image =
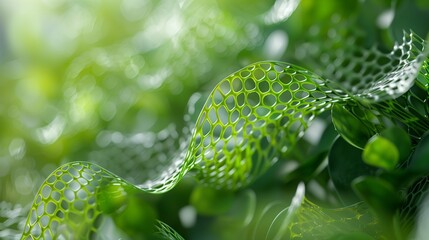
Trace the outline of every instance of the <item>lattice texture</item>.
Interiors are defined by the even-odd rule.
[[[401,224],[403,228],[409,231],[413,229],[415,221],[415,218],[418,212],[418,209],[424,201],[425,197],[426,197],[429,190],[429,176],[426,176],[417,181],[412,187],[408,190],[405,201],[402,207],[400,212],[401,220]]]
[[[330,81],[326,80],[307,70],[290,64],[277,62],[262,62],[253,64],[227,77],[218,84],[208,98],[199,116],[194,129],[188,140],[180,143],[179,150],[171,162],[156,179],[151,179],[138,186],[142,191],[160,193],[171,190],[190,169],[195,169],[199,180],[216,188],[237,189],[244,187],[260,175],[275,162],[279,153],[286,151],[294,145],[315,116],[321,112],[330,109],[333,102],[348,102],[352,100],[367,104],[395,98],[405,93],[413,83],[425,58],[418,56],[423,50],[421,39],[416,38],[411,34],[405,37],[403,43],[395,46],[391,53],[383,54],[374,49],[361,51],[362,57],[355,61],[355,54],[346,55],[346,50],[334,59],[328,59],[326,63],[333,62],[326,67]],[[70,234],[88,237],[97,232],[96,219],[106,213],[105,209],[99,207],[103,205],[103,194],[111,188],[102,187],[111,184],[119,185],[125,189],[133,186],[105,170],[88,163],[69,163],[54,172],[42,185],[32,207],[23,238],[69,238]],[[401,111],[387,104],[386,113],[393,109]],[[388,116],[396,118],[403,115],[394,113]],[[376,67],[377,63],[382,62],[384,67]],[[292,233],[296,232],[296,227],[292,227]]]
[[[91,163],[78,162],[65,165],[52,173],[47,179],[39,191],[37,196],[30,211],[22,239],[75,239],[76,237],[82,239],[90,239],[97,235],[97,230],[101,223],[101,207],[106,199],[102,195],[107,194],[113,198],[115,194],[122,194],[115,192],[111,192],[110,185],[126,186],[128,184],[113,174]]]
[[[345,42],[349,44],[340,48],[335,47],[335,41],[326,47],[330,50],[323,54],[320,63],[320,69],[324,69],[322,76],[333,81],[338,83],[360,101],[367,102],[377,102],[398,97],[407,91],[413,84],[424,58],[422,54],[424,50],[423,40],[414,34],[404,34],[403,42],[394,46],[392,52],[384,53],[375,48],[369,49],[358,48],[354,43],[355,39],[351,38],[350,40]],[[334,39],[339,42],[342,39]]]
[[[370,105],[366,105],[365,109],[384,119],[384,122],[390,120],[405,127],[411,136],[416,140],[420,139],[423,134],[429,129],[429,120],[428,115],[429,111],[428,104],[429,95],[424,90],[427,86],[429,78],[428,79],[427,68],[429,60],[427,57],[423,63],[417,62],[422,65],[419,72],[417,72],[418,78],[422,77],[423,82],[425,82],[423,88],[417,84],[411,87],[408,91],[394,99],[390,99]],[[424,54],[418,58],[424,59]]]
[[[320,46],[320,50],[307,55],[321,58],[319,62],[311,64],[314,69],[320,69],[321,76],[339,84],[358,102],[347,101],[349,110],[370,128],[375,126],[377,131],[383,129],[386,124],[399,124],[407,128],[411,136],[417,139],[429,128],[429,122],[427,116],[427,94],[416,93],[422,90],[418,87],[411,88],[418,75],[418,83],[427,86],[428,70],[427,47],[424,40],[414,33],[404,34],[402,42],[396,44],[390,52],[384,53],[376,48],[368,49],[358,48],[356,43],[360,40],[356,37],[350,37],[348,32],[340,32],[330,28],[330,35],[325,46]]]
[[[201,114],[197,127],[197,135],[193,138],[195,142],[197,162],[201,168],[200,177],[203,181],[217,187],[236,188],[250,182],[273,163],[278,149],[290,147],[303,132],[317,112],[323,111],[333,102],[355,100],[363,104],[376,103],[380,106],[370,111],[378,118],[387,117],[402,122],[415,132],[421,134],[428,128],[429,124],[413,116],[409,109],[392,100],[405,93],[413,84],[425,59],[424,50],[424,41],[414,34],[405,34],[401,44],[396,44],[391,52],[383,53],[374,48],[370,50],[360,49],[354,47],[339,49],[322,59],[322,64],[326,64],[324,74],[329,80],[324,81],[317,76],[295,66],[278,63],[262,63],[253,65],[234,74],[225,79],[215,88]]]
[[[218,188],[237,189],[251,182],[262,173],[276,161],[279,151],[285,151],[294,144],[317,114],[329,108],[332,102],[343,100],[348,98],[326,87],[324,82],[318,76],[299,67],[283,63],[273,62],[264,62],[252,65],[226,78],[214,89],[202,111],[196,126],[196,130],[193,140],[194,146],[192,150],[199,170],[199,179],[203,182]]]
[[[15,240],[20,239],[24,228],[24,224],[27,217],[29,206],[24,208],[18,204],[16,205],[6,202],[0,202],[0,239],[6,239]]]
[[[271,239],[275,240],[286,239],[350,239],[343,236],[352,233],[366,234],[377,239],[381,239],[382,233],[378,226],[378,221],[372,214],[367,206],[363,203],[359,203],[342,208],[330,209],[320,207],[313,203],[305,197],[305,188],[303,183],[298,185],[297,191],[289,207],[284,208],[279,204],[275,205],[271,204],[265,208],[263,212],[259,217],[255,230],[266,232],[265,236],[256,236],[254,233],[252,239]],[[267,227],[268,231],[264,229],[257,229]]]
[[[354,232],[360,232],[368,234],[376,239],[380,239],[381,233],[378,228],[377,221],[371,214],[366,206],[362,203],[344,208],[332,209],[325,209],[320,207],[306,199],[304,200],[299,208],[295,213],[293,219],[289,225],[290,239],[335,239],[334,237],[342,234],[346,234]]]
[[[166,223],[159,221],[157,226],[158,230],[159,239],[170,240],[184,240],[184,238],[168,225]]]
[[[420,139],[423,134],[429,129],[429,119],[427,116],[428,109],[427,108],[427,100],[428,96],[426,96],[422,99],[420,95],[416,95],[416,92],[420,92],[422,90],[414,86],[412,89],[394,100],[390,100],[375,104],[369,107],[373,112],[381,115],[385,118],[391,119],[404,126],[408,131],[410,135],[415,139]]]
[[[179,146],[179,135],[174,126],[168,126],[167,128],[157,133],[149,132],[127,135],[117,132],[104,132],[100,134],[99,141],[102,148],[92,151],[89,155],[89,159],[93,162],[107,169],[115,169],[115,174],[125,177],[126,180],[132,183],[140,183],[157,178],[171,163],[172,158],[176,153]],[[117,168],[118,164],[122,167]]]
[[[368,128],[371,132],[378,133],[380,132],[388,126],[399,125],[406,129],[414,141],[418,141],[421,137],[429,128],[428,107],[427,103],[428,95],[420,88],[414,85],[410,90],[393,100],[388,100],[371,104],[364,104],[354,101],[348,101],[345,107]],[[342,119],[337,119],[338,121]]]
[[[427,58],[422,65],[421,70],[420,68],[420,73],[417,79],[416,84],[422,88],[422,89],[426,89],[429,93],[429,59]],[[427,48],[426,51],[429,51]]]

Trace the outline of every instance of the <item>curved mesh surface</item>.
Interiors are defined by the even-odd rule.
[[[334,102],[356,101],[365,105],[391,100],[405,93],[413,84],[427,56],[423,55],[424,42],[413,34],[404,36],[404,42],[396,45],[390,53],[382,53],[374,49],[361,51],[362,57],[355,60],[356,53],[352,55],[337,52],[334,59],[328,58],[327,77],[323,78],[303,68],[283,62],[261,62],[249,65],[224,79],[213,90],[200,113],[194,129],[188,139],[180,143],[179,150],[172,159],[170,164],[159,175],[136,186],[94,164],[86,162],[78,162],[65,164],[50,175],[41,187],[35,199],[26,224],[23,239],[68,239],[73,235],[89,237],[97,234],[97,220],[110,209],[104,209],[106,192],[113,196],[121,196],[130,188],[138,188],[143,191],[154,193],[166,192],[175,186],[190,169],[197,171],[197,178],[203,183],[218,188],[236,190],[248,185],[275,163],[279,154],[291,148],[302,135],[314,117],[325,110],[329,110]],[[395,108],[387,103],[386,113]],[[398,117],[392,112],[391,117]]]

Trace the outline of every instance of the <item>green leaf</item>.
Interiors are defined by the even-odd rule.
[[[353,188],[358,196],[366,202],[371,208],[381,219],[381,221],[388,219],[391,219],[400,205],[400,198],[398,195],[398,193],[390,183],[383,179],[370,176],[360,177],[354,180],[352,184]]]
[[[429,2],[424,0],[416,0],[417,5],[421,8],[424,9],[429,9]]]
[[[374,175],[375,169],[368,165],[363,162],[361,158],[362,150],[356,148],[349,144],[342,138],[338,137],[334,143],[330,151],[328,158],[328,167],[330,175],[335,187],[339,194],[342,200],[347,204],[356,203],[358,200],[357,196],[354,193],[351,186],[352,181],[358,177],[363,176],[370,175]]]
[[[198,213],[205,215],[218,215],[224,213],[229,210],[233,202],[234,196],[232,192],[224,190],[217,190],[213,188],[203,186],[199,186],[194,189],[191,195],[191,204],[197,209]]]
[[[364,149],[362,157],[363,157],[363,161],[369,165],[381,168],[388,170],[393,170],[399,161],[399,152],[396,146],[392,142],[385,138],[379,135],[375,135],[374,137],[370,139]]]
[[[150,204],[140,197],[136,196],[130,197],[119,213],[113,215],[113,218],[117,226],[131,237],[134,239],[142,237],[147,237],[152,235],[155,231],[155,227],[157,215],[155,210]]]
[[[395,189],[393,185],[384,179],[375,177],[360,177],[353,181],[352,185],[356,193],[370,208],[372,212],[376,214],[380,224],[380,227],[386,235],[386,239],[402,239],[398,224],[398,211],[401,206],[401,197],[397,189]]]
[[[417,173],[427,174],[429,171],[429,132],[424,135],[424,136],[417,146],[411,158],[411,160],[409,166],[409,170],[414,171]]]
[[[355,147],[363,149],[367,141],[373,136],[375,132],[371,131],[364,123],[349,111],[348,111],[344,105],[340,104],[334,104],[332,108],[332,112],[331,113],[332,117],[332,121],[338,133],[348,142]]]
[[[396,126],[383,130],[380,134],[380,136],[388,140],[395,145],[399,153],[399,161],[403,161],[407,160],[411,152],[411,140],[409,135],[403,128]]]
[[[284,181],[285,183],[289,183],[295,181],[309,181],[314,177],[315,173],[322,162],[326,159],[327,154],[327,150],[323,152],[317,153],[310,157],[304,162],[300,164],[297,168],[292,171],[284,176]]]

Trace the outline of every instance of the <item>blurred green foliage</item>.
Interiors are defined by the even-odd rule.
[[[153,0],[91,1],[20,0],[16,1],[0,1],[0,202],[10,202],[0,208],[0,238],[15,238],[24,227],[8,219],[25,219],[28,210],[16,206],[30,204],[45,178],[62,164],[74,161],[92,161],[133,183],[138,184],[160,173],[182,144],[202,108],[207,95],[222,78],[244,66],[265,59],[280,60],[307,67],[325,78],[336,74],[320,67],[325,54],[346,45],[345,40],[327,48],[325,43],[335,36],[362,36],[355,44],[365,49],[375,44],[382,50],[389,50],[395,41],[400,41],[404,30],[411,30],[424,38],[429,34],[429,6],[425,1],[353,0],[252,1],[203,0],[157,1]],[[108,186],[100,198],[105,200],[101,206],[113,219],[110,224],[107,220],[105,238],[128,237],[134,239],[147,238],[146,232],[154,231],[156,219],[165,222],[186,239],[235,239],[241,235],[256,239],[281,236],[283,227],[275,221],[287,215],[285,209],[289,204],[299,180],[307,183],[306,197],[323,207],[340,207],[357,199],[352,190],[352,180],[345,170],[356,170],[341,162],[340,155],[347,155],[348,143],[363,148],[369,138],[390,124],[371,125],[378,116],[363,106],[334,105],[333,124],[345,140],[334,140],[330,114],[320,115],[294,148],[246,190],[228,193],[200,186],[191,177],[185,177],[173,190],[161,195],[150,195]],[[397,195],[386,180],[367,178],[353,183],[358,195],[386,218],[397,205]],[[410,180],[428,174],[419,172],[427,163],[427,141],[417,145],[417,138],[410,133],[415,151],[410,164],[412,173],[378,173],[388,179],[397,174]],[[427,120],[427,92],[409,94],[408,98],[422,97],[424,103],[414,115]],[[327,218],[315,218],[314,227],[318,220],[337,223],[344,219],[352,219],[346,226],[355,225],[354,218],[339,217],[336,213]],[[316,209],[313,213],[327,213],[305,201],[300,209]],[[407,217],[417,210],[411,203],[400,215]],[[382,206],[386,198],[381,190],[393,195],[385,210]],[[163,236],[175,235],[166,224],[160,231]],[[327,168],[325,158],[332,143],[329,161],[338,163]],[[360,172],[375,171],[355,162]],[[359,112],[366,112],[368,122],[356,118]],[[422,193],[417,186],[427,182],[424,178],[413,185],[417,193]],[[394,147],[395,142],[380,147],[382,152]],[[337,192],[352,195],[351,199],[338,197]],[[355,239],[368,239],[368,235],[356,233]],[[406,161],[398,148],[397,161]],[[368,199],[368,192],[384,195]],[[343,238],[351,237],[350,233],[337,233]],[[345,145],[337,153],[334,146]],[[347,211],[361,213],[359,207]],[[144,233],[140,232],[142,222],[146,228]],[[345,159],[361,159],[354,155]],[[282,2],[290,8],[280,8]],[[395,164],[385,167],[393,170]],[[363,152],[354,148],[350,152]],[[424,195],[414,194],[423,200]],[[392,222],[383,227],[392,227]]]

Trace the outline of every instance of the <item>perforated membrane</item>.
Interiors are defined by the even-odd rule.
[[[333,103],[346,103],[351,101],[366,106],[373,104],[380,105],[376,109],[420,132],[427,129],[427,124],[409,124],[409,114],[396,107],[394,100],[408,91],[413,85],[418,74],[427,74],[427,60],[424,50],[424,41],[414,34],[406,34],[402,43],[396,44],[391,52],[383,53],[375,49],[365,50],[357,50],[350,55],[345,52],[338,51],[324,60],[329,66],[322,77],[308,70],[292,64],[281,62],[260,62],[252,64],[230,75],[217,84],[207,99],[188,138],[179,144],[179,148],[172,158],[169,165],[157,176],[143,182],[131,183],[92,162],[74,162],[65,164],[52,173],[42,185],[32,205],[22,239],[67,239],[76,234],[89,238],[97,235],[100,220],[107,210],[103,207],[104,195],[125,196],[128,188],[153,193],[162,193],[172,189],[190,169],[195,171],[197,179],[203,184],[222,189],[237,190],[250,184],[276,162],[279,154],[286,152],[294,145],[317,115],[331,108]]]

